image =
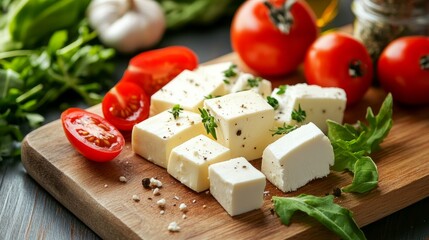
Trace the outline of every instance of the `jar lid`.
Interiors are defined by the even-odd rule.
[[[374,21],[386,23],[394,25],[407,25],[411,24],[420,25],[429,25],[429,1],[425,0],[424,4],[428,5],[428,8],[410,8],[409,6],[400,10],[397,8],[386,7],[381,4],[374,3],[376,2],[387,2],[380,0],[354,0],[352,4],[352,10],[356,17],[360,19],[370,21]],[[404,0],[401,2],[410,2]]]

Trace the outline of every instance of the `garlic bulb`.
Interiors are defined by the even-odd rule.
[[[160,41],[166,29],[166,20],[163,10],[159,4],[153,0],[93,0],[88,7],[87,13],[90,25],[98,31],[100,39],[105,45],[112,47],[121,52],[126,53],[131,53],[140,49],[149,48],[153,46]]]

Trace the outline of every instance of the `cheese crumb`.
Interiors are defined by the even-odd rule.
[[[140,201],[140,197],[137,195],[133,195],[132,198],[134,201],[139,202]]]
[[[162,182],[154,178],[150,178],[150,187],[155,188],[153,187],[158,187],[158,188],[162,187]]]
[[[203,205],[204,210],[207,206],[205,205]]]
[[[109,186],[106,184],[104,184],[104,188],[107,188]]]
[[[127,178],[124,176],[120,176],[119,179],[120,182],[126,183],[127,182]]]
[[[166,203],[166,200],[163,198],[157,201],[157,205],[161,208],[164,208]]]
[[[163,211],[162,209],[160,212],[161,215],[164,215],[165,213],[164,209]]]
[[[153,190],[153,195],[155,196],[160,195],[160,191],[158,187]]]
[[[177,196],[172,197],[177,200],[179,200],[181,199]]]
[[[180,211],[185,212],[187,212],[187,205],[185,203],[181,203],[179,206]]]
[[[176,232],[180,231],[180,226],[179,228],[178,224],[174,221],[172,222],[168,225],[168,230],[172,232]]]
[[[186,219],[187,217],[186,213],[185,215],[184,213],[182,216],[182,219]]]

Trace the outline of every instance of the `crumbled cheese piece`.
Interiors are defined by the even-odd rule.
[[[154,178],[150,178],[150,184],[149,184],[152,188],[154,187],[158,187],[158,188],[162,187],[162,182],[159,180]]]
[[[133,195],[132,198],[134,201],[139,202],[140,201],[140,197],[137,195]]]
[[[164,209],[163,211],[162,209],[160,212],[161,215],[164,215],[165,213]]]
[[[153,195],[155,196],[160,195],[160,191],[158,187],[153,190]]]
[[[119,179],[120,182],[126,183],[127,182],[127,178],[124,176],[120,176]]]
[[[157,201],[157,205],[161,208],[165,207],[166,202],[167,201],[163,198]]]
[[[179,206],[180,211],[185,212],[187,212],[188,208],[187,210],[187,205],[185,203],[181,203]]]
[[[204,210],[207,206],[208,205],[203,205]]]
[[[179,200],[181,199],[177,196],[172,197],[177,200]]]
[[[105,183],[104,188],[107,188],[109,186],[106,184]]]
[[[196,203],[196,202],[195,198],[192,202],[192,203]]]
[[[180,228],[176,222],[175,221],[171,222],[168,226],[168,230],[172,232],[177,232],[181,229]]]
[[[186,219],[187,217],[186,213],[185,215],[184,213],[182,216],[182,219]]]

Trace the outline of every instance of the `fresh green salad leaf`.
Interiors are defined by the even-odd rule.
[[[302,194],[295,197],[278,197],[274,196],[272,199],[274,204],[274,209],[283,224],[289,225],[291,218],[296,211],[301,211],[314,218],[317,220],[327,228],[335,233],[343,239],[348,239],[352,240],[361,239],[366,239],[363,232],[359,228],[353,218],[353,213],[349,210],[333,202],[334,195],[330,195],[323,197],[318,197],[310,195]]]
[[[346,124],[342,125],[330,120],[327,121],[328,127],[328,136],[334,149],[335,159],[335,163],[332,169],[336,171],[341,171],[348,170],[355,174],[351,185],[341,188],[346,192],[354,192],[363,193],[374,189],[378,183],[378,173],[376,165],[368,155],[380,148],[380,144],[388,134],[393,124],[392,116],[393,112],[393,100],[391,94],[388,94],[385,99],[380,109],[379,113],[375,116],[371,108],[368,108],[366,116],[368,124],[366,125],[362,122],[358,121],[355,125]]]
[[[40,125],[44,119],[39,113],[46,105],[55,102],[66,92],[76,92],[89,106],[100,102],[102,90],[113,84],[110,79],[114,69],[114,64],[112,60],[115,54],[114,50],[89,43],[97,37],[97,33],[90,31],[87,23],[83,21],[79,26],[78,35],[74,34],[70,31],[62,30],[54,32],[48,41],[48,45],[29,50],[17,50],[6,52],[0,52],[0,132],[5,134],[0,135],[1,147],[1,157],[12,157],[19,156],[19,143],[22,139],[22,135]],[[73,39],[74,35],[78,36]]]

